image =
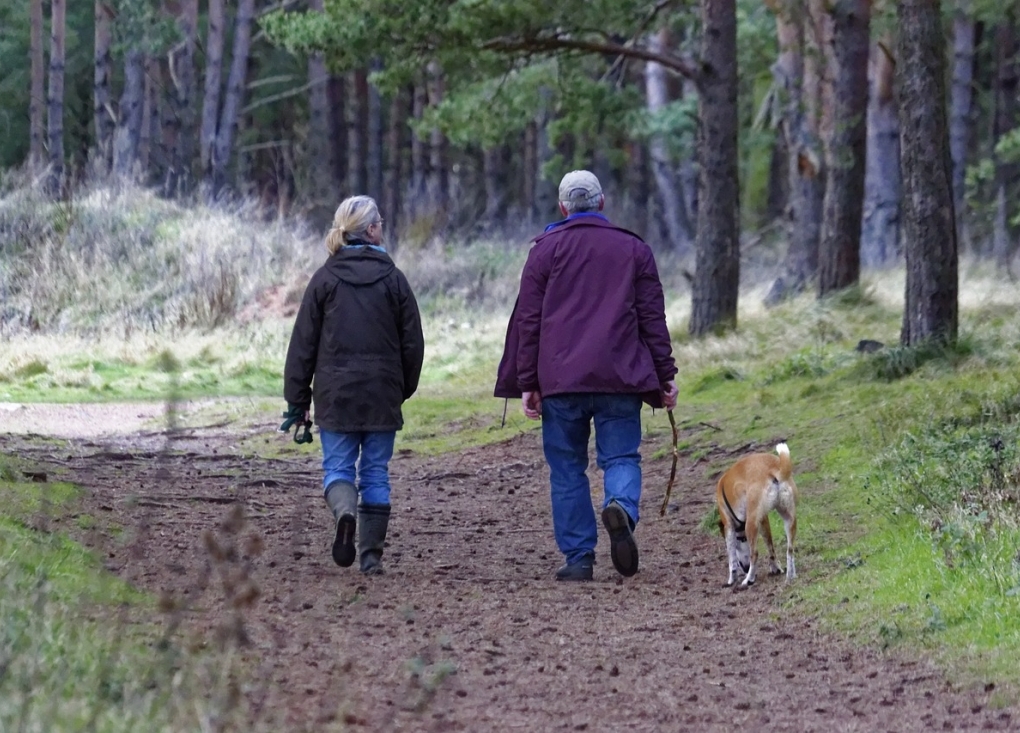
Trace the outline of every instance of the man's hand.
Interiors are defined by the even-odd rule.
[[[522,392],[522,401],[523,411],[526,417],[530,419],[536,420],[541,417],[542,405],[541,393],[537,391],[531,392]]]
[[[678,391],[675,381],[672,380],[662,385],[662,397],[664,405],[667,410],[671,410],[675,408],[677,403]]]

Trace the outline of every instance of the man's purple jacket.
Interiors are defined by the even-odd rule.
[[[524,266],[518,298],[509,322],[494,393],[496,397],[519,398],[524,391],[539,391],[543,397],[578,392],[638,394],[652,407],[663,407],[661,388],[677,374],[665,317],[663,291],[651,249],[637,235],[615,226],[599,215],[571,218],[538,236]]]

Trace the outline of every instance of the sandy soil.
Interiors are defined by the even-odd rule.
[[[161,403],[62,404],[43,404],[0,402],[0,433],[25,435],[32,434],[63,438],[87,439],[129,435],[139,432],[165,414],[165,406]]]
[[[753,589],[739,593],[721,587],[726,575],[723,543],[696,527],[712,498],[700,465],[681,465],[670,513],[657,516],[669,469],[669,458],[645,461],[644,519],[638,529],[642,571],[626,581],[614,572],[604,538],[600,544],[593,583],[561,584],[551,578],[561,561],[551,535],[546,475],[537,434],[526,434],[496,445],[435,459],[403,451],[392,462],[394,512],[384,562],[388,573],[372,579],[334,565],[329,557],[330,519],[320,495],[318,453],[297,453],[285,461],[240,454],[222,428],[190,432],[168,442],[126,430],[150,412],[126,405],[113,426],[83,407],[53,418],[40,406],[20,431],[0,412],[0,451],[27,456],[87,489],[81,510],[101,519],[99,530],[83,535],[70,517],[53,520],[102,552],[110,570],[184,608],[183,620],[193,627],[243,638],[256,668],[255,683],[245,690],[254,715],[275,730],[458,731],[546,730],[633,731],[910,731],[978,729],[1017,730],[1020,713],[987,705],[991,689],[956,689],[925,659],[859,648],[817,630],[813,619],[781,611],[788,592],[782,579],[764,576]],[[109,527],[132,527],[136,541],[126,544]],[[77,419],[90,426],[88,436],[67,429]],[[50,427],[68,440],[55,443],[42,437]],[[663,446],[646,443],[645,456]]]

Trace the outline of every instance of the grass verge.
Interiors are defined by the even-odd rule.
[[[189,644],[186,649],[181,635],[167,635],[147,620],[157,611],[156,602],[105,571],[96,556],[62,534],[52,531],[50,516],[72,513],[77,490],[67,484],[24,482],[25,474],[39,476],[16,459],[0,456],[0,501],[5,509],[0,519],[0,731],[140,731],[223,730],[245,719],[238,686],[245,679],[246,667],[230,645]]]
[[[1016,510],[1020,497],[1020,334],[1015,316],[1005,317],[1002,302],[969,304],[963,315],[961,342],[951,350],[886,347],[871,355],[853,350],[859,339],[888,340],[899,313],[875,299],[851,304],[800,301],[780,307],[765,322],[745,321],[739,333],[705,343],[702,349],[722,357],[682,374],[679,414],[690,431],[686,451],[693,456],[713,456],[712,445],[770,450],[780,438],[790,443],[801,493],[798,509],[798,569],[803,577],[784,595],[789,608],[818,616],[824,627],[883,648],[923,649],[963,684],[997,684],[1003,704],[1020,686],[1020,672],[1013,661],[1020,652],[1020,525]],[[731,459],[706,466],[705,492],[712,491],[714,477]],[[782,537],[781,525],[773,523],[773,534]]]

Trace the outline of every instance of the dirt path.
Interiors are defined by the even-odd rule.
[[[256,585],[260,596],[243,614],[243,631],[258,663],[256,683],[246,694],[261,720],[275,730],[458,731],[547,730],[632,731],[913,731],[947,729],[1017,729],[1019,714],[986,706],[987,692],[953,689],[933,667],[923,661],[858,649],[817,631],[811,619],[782,615],[783,582],[766,576],[747,593],[725,590],[724,545],[696,527],[710,500],[700,467],[682,465],[675,491],[685,510],[657,516],[670,461],[647,461],[643,521],[637,533],[642,563],[640,574],[623,582],[612,568],[604,538],[599,544],[595,583],[562,585],[550,579],[560,560],[551,536],[545,471],[537,435],[531,433],[498,445],[435,459],[401,453],[393,461],[394,509],[383,577],[366,579],[353,569],[339,570],[328,558],[329,518],[319,490],[316,454],[275,461],[236,454],[229,436],[212,432],[177,441],[168,455],[125,436],[106,443],[78,439],[57,445],[36,436],[0,435],[0,450],[56,463],[87,490],[83,510],[102,519],[101,525],[135,528],[144,540],[134,552],[101,531],[85,538],[105,554],[109,569],[166,597],[188,602],[187,623],[242,632],[223,599],[224,590],[242,607]],[[214,558],[223,559],[232,579],[202,588]],[[244,504],[247,521],[243,528],[228,521],[234,500]]]
[[[104,403],[82,404],[20,403],[0,402],[0,433],[44,435],[50,437],[85,439],[134,434],[164,415],[166,409],[163,403]]]

